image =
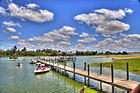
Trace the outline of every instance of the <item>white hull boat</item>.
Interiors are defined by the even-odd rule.
[[[44,73],[45,72],[49,72],[51,69],[51,67],[46,67],[40,68],[40,67],[36,69],[35,68],[34,73],[37,74]]]

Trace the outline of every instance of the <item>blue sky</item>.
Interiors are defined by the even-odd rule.
[[[60,50],[68,50],[72,51],[79,50],[109,51],[140,51],[140,28],[139,30],[140,22],[140,2],[137,0],[1,0],[0,3],[0,49],[8,49],[16,45],[20,48],[26,47],[31,50],[32,49],[39,49],[50,48]]]

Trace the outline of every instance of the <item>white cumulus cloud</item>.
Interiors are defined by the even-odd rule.
[[[26,5],[28,9],[29,8],[33,9],[39,7],[38,5],[34,3],[31,3]]]
[[[74,32],[76,29],[72,27],[68,26],[62,26],[64,27],[59,30],[61,34],[62,33],[63,33],[67,35],[75,35],[79,34]]]
[[[82,32],[83,33],[79,36],[82,37],[88,37],[90,35],[88,33]]]
[[[81,43],[90,43],[96,41],[96,38],[85,38],[83,39],[78,39],[78,42]]]
[[[2,7],[0,7],[0,13],[5,14],[6,14],[6,12],[4,8]]]
[[[94,29],[95,27],[96,32],[104,34],[114,34],[119,33],[124,31],[128,31],[130,29],[130,25],[128,24],[126,24],[122,22],[119,20],[117,19],[122,19],[126,16],[125,11],[120,9],[118,10],[101,9],[100,9],[96,10],[95,9],[95,13],[83,14],[78,15],[74,17],[74,19],[79,21],[84,22],[89,25],[91,25]]]
[[[128,24],[123,23],[119,21],[112,21],[114,20],[107,22],[105,23],[107,24],[99,25],[96,27],[96,32],[101,33],[108,34],[112,34],[119,33],[124,31],[128,31],[130,29],[130,25]]]
[[[25,8],[27,7],[20,6],[20,7],[17,5],[13,3],[10,3],[8,6],[8,10],[10,11],[10,15],[13,16],[23,19],[27,19],[31,21],[37,22],[41,22],[40,23],[53,20],[54,13],[53,15],[53,13],[48,11],[49,10],[41,10],[37,11],[30,9]]]
[[[7,28],[8,32],[12,33],[16,33],[17,31],[13,28],[7,27],[6,30]]]
[[[135,11],[134,10],[126,8],[123,10],[127,13],[131,14]]]
[[[13,21],[6,21],[2,22],[4,25],[11,26],[16,26],[20,27],[22,26],[18,23],[14,23]]]
[[[11,36],[7,39],[15,40],[19,40],[21,38],[18,36]]]

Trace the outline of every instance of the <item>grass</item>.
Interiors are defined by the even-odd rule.
[[[91,58],[110,58],[114,57],[115,58],[140,58],[140,55],[102,55],[104,56],[94,57],[88,57]]]
[[[131,58],[127,59],[114,59],[114,62],[107,62],[103,63],[103,67],[111,68],[110,67],[110,65],[113,64],[113,66],[115,69],[119,69],[125,71],[126,71],[126,64],[128,61],[129,68],[129,72],[131,72],[135,74],[140,75],[140,57],[138,58],[133,58],[129,59]],[[94,67],[98,67],[101,65],[98,63],[92,63],[94,64],[90,64],[90,66]]]

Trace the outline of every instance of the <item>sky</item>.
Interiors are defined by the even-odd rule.
[[[139,0],[0,0],[0,49],[9,49],[16,45],[17,45],[19,49],[25,47],[29,50],[44,49],[49,48],[58,50],[69,51],[77,51],[75,50],[85,51],[89,50],[96,51],[131,51],[133,52],[140,51],[140,4]]]

